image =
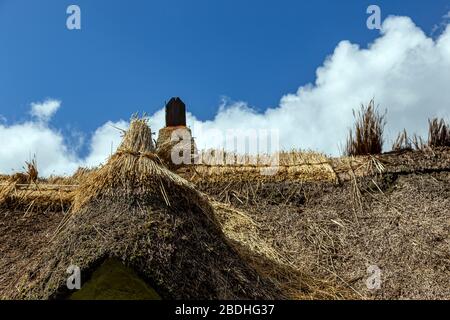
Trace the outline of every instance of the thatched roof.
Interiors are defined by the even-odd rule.
[[[450,149],[435,149],[425,152],[397,152],[377,156],[331,159],[318,155],[298,153],[280,154],[280,168],[276,175],[261,179],[258,166],[246,165],[241,166],[195,165],[178,170],[189,182],[169,170],[154,152],[150,130],[144,120],[134,119],[119,149],[104,166],[91,170],[80,169],[73,177],[54,177],[33,182],[26,174],[0,177],[0,299],[23,298],[66,298],[72,293],[66,290],[67,267],[73,264],[82,268],[83,284],[109,261],[118,261],[133,272],[164,298],[293,298],[297,299],[352,298],[386,299],[407,298],[446,298],[450,296],[447,284],[449,261],[448,257]],[[379,265],[383,271],[383,289],[372,293],[366,288],[367,262]]]
[[[158,138],[156,148],[156,152],[160,159],[171,169],[177,169],[186,165],[187,164],[194,164],[198,155],[196,144],[191,131],[187,126],[177,126],[175,127],[166,127],[159,130]],[[175,163],[172,158],[172,153],[177,154],[182,159],[184,163]],[[189,163],[185,163],[185,159]]]
[[[48,248],[42,252],[41,257],[29,266],[29,270],[18,283],[24,284],[11,296],[18,298],[34,298],[43,299],[67,297],[69,293],[66,287],[66,269],[71,265],[78,265],[82,271],[82,276],[85,281],[95,268],[108,258],[118,259],[133,269],[165,298],[188,299],[270,298],[283,296],[274,285],[246,264],[226,240],[214,216],[212,208],[206,198],[189,183],[164,167],[156,156],[152,153],[151,132],[144,120],[134,119],[118,150],[105,165],[88,175],[77,190],[72,213],[67,215]]]

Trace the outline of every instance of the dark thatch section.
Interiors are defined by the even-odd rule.
[[[378,157],[380,172],[369,175],[360,175],[356,167],[353,174],[340,176],[341,183],[297,181],[274,182],[244,181],[229,182],[211,181],[197,182],[197,188],[209,194],[219,203],[226,203],[235,210],[243,212],[260,228],[258,233],[262,239],[271,239],[272,250],[289,262],[292,268],[350,290],[359,299],[450,299],[450,276],[450,149],[436,149],[429,152],[420,151],[386,154]],[[381,287],[377,290],[370,290],[366,284],[370,276],[369,267],[377,266],[381,272]],[[340,299],[344,292],[341,288],[337,293]],[[241,237],[249,231],[240,229]],[[287,284],[289,279],[280,279]],[[321,292],[316,288],[312,292]]]
[[[153,153],[150,130],[144,120],[134,119],[119,149],[104,166],[93,172],[85,179],[77,191],[74,203],[74,211],[61,222],[62,226],[53,238],[49,247],[40,254],[40,258],[29,266],[28,271],[18,283],[17,290],[10,292],[11,298],[40,299],[65,298],[70,294],[66,287],[67,269],[71,264],[81,267],[84,280],[105,260],[111,258],[117,259],[133,269],[165,299],[267,299],[284,297],[275,285],[245,263],[224,237],[207,199],[193,188],[191,184],[165,168]]]

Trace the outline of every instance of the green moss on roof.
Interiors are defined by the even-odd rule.
[[[75,300],[161,300],[161,298],[157,292],[141,279],[138,276],[132,269],[128,268],[122,263],[115,259],[107,259],[93,274],[91,279],[84,284],[80,290],[72,294],[70,299]]]

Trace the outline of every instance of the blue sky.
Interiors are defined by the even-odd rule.
[[[365,47],[381,35],[379,31],[366,29],[366,9],[371,3],[381,6],[383,20],[389,15],[408,16],[427,36],[450,9],[450,0],[417,1],[392,0],[386,1],[324,1],[294,1],[218,0],[168,1],[44,0],[38,1],[0,0],[0,114],[10,123],[24,122],[29,118],[30,103],[50,98],[61,100],[62,106],[52,120],[51,126],[68,134],[78,132],[89,135],[108,120],[128,119],[136,111],[154,113],[172,96],[180,96],[187,104],[190,111],[200,120],[213,119],[223,96],[235,101],[244,101],[262,114],[267,108],[279,106],[280,100],[284,95],[297,92],[298,88],[316,80],[316,71],[343,39]],[[71,4],[80,5],[82,12],[82,31],[70,31],[66,29],[66,7]],[[82,147],[82,153],[87,153],[87,145]]]
[[[54,126],[72,125],[83,131],[91,131],[106,120],[128,118],[131,112],[140,111],[155,112],[170,96],[179,95],[184,99],[193,113],[201,119],[211,118],[217,110],[221,96],[245,101],[259,109],[277,105],[282,95],[296,90],[301,85],[314,81],[316,69],[342,39],[347,39],[364,46],[377,36],[377,32],[366,28],[366,7],[374,1],[277,1],[204,0],[184,1],[120,1],[2,0],[0,6],[0,114],[12,121],[20,119],[26,115],[30,102],[50,97],[63,100],[63,107],[54,118]],[[448,11],[450,1],[390,1],[377,1],[384,14],[408,15],[425,31],[431,31],[434,24]],[[82,10],[82,31],[69,31],[65,28],[66,9],[70,3],[78,4]]]

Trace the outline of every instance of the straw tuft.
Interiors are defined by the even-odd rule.
[[[375,107],[374,100],[371,100],[367,106],[362,105],[360,110],[357,114],[354,110],[353,114],[355,118],[355,126],[354,131],[350,130],[346,148],[346,153],[348,156],[352,156],[374,154],[381,154],[383,147],[383,133],[386,122],[385,121],[386,113],[382,114],[381,115],[377,107]]]

